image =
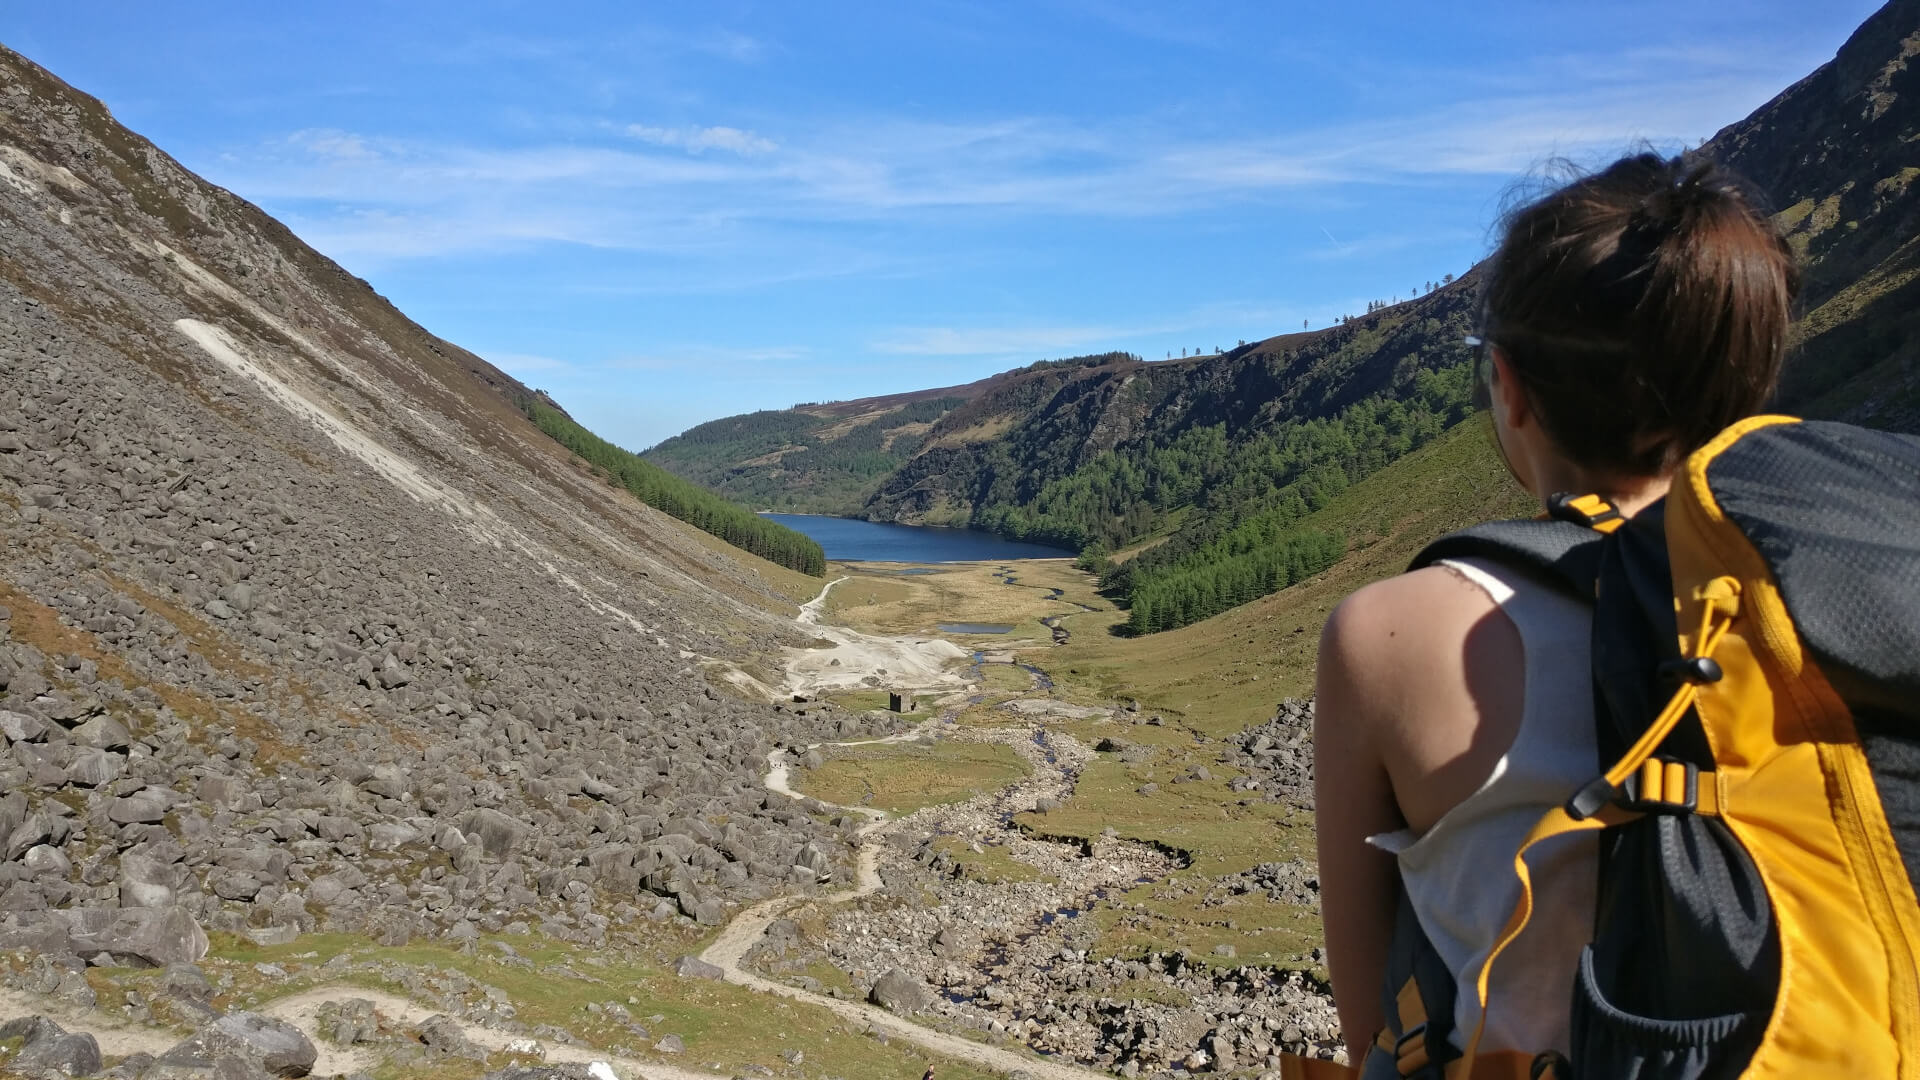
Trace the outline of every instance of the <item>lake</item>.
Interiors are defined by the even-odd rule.
[[[820,544],[828,560],[927,563],[1073,557],[1076,553],[1042,545],[1007,540],[986,532],[964,529],[903,525],[824,516],[769,513],[761,516],[807,535]]]

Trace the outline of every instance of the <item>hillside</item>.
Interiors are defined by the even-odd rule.
[[[1753,180],[1767,194],[1803,263],[1805,278],[1798,345],[1781,390],[1782,406],[1807,415],[1839,418],[1905,432],[1920,430],[1920,186],[1920,69],[1912,61],[1920,51],[1920,1],[1892,0],[1859,28],[1833,59],[1742,121],[1719,132],[1702,150]]]
[[[845,401],[798,404],[788,410],[767,410],[706,422],[658,444],[642,455],[648,462],[760,509],[859,517],[882,481],[929,446],[929,431],[941,420],[980,396],[994,394],[1039,369],[1113,362],[1140,362],[1134,356],[1114,355],[1044,362],[965,385]]]
[[[914,455],[883,476],[864,475],[843,490],[873,489],[857,514],[871,519],[972,526],[1089,552],[1111,593],[1133,604],[1129,632],[1148,633],[1193,622],[1309,576],[1340,557],[1341,537],[1305,526],[1305,517],[1345,488],[1432,439],[1469,410],[1469,356],[1459,339],[1473,328],[1478,269],[1413,300],[1371,311],[1338,327],[1268,339],[1214,357],[1156,364],[1131,360],[1009,373],[932,424]],[[1696,150],[1749,176],[1773,207],[1806,268],[1802,318],[1779,398],[1784,409],[1903,430],[1920,430],[1920,186],[1920,87],[1909,60],[1920,50],[1920,0],[1895,0],[1860,27],[1833,60]],[[1109,567],[1100,556],[1150,537],[1164,540],[1122,566]],[[716,453],[711,469],[731,467]]]
[[[770,750],[857,729],[864,721],[832,710],[762,704],[780,690],[783,647],[806,644],[793,615],[818,582],[730,547],[634,498],[531,422],[565,415],[477,357],[431,335],[249,203],[203,181],[113,119],[104,106],[14,53],[0,49],[0,628],[0,938],[7,987],[46,984],[91,1002],[86,965],[187,965],[208,952],[321,941],[400,948],[416,938],[470,951],[482,936],[537,933],[543,949],[609,950],[652,972],[739,905],[846,870],[851,854],[842,831],[759,786]],[[213,1016],[154,1003],[163,1022],[197,1024]],[[371,979],[348,957],[335,970]]]

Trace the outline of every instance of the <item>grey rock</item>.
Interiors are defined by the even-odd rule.
[[[472,811],[460,824],[460,828],[468,837],[478,839],[489,856],[498,859],[514,852],[525,842],[529,831],[525,824],[496,810],[484,808]]]
[[[7,861],[19,859],[31,848],[46,843],[52,838],[53,820],[43,812],[36,812],[28,817],[9,834],[5,842],[4,856]]]
[[[106,953],[119,964],[137,966],[164,966],[181,963],[193,963],[205,956],[209,943],[205,932],[185,909],[177,906],[160,909],[117,909],[91,908],[47,913],[61,918],[74,951],[86,957]]]
[[[100,750],[126,750],[132,741],[132,737],[125,726],[111,716],[101,715],[87,720],[71,731],[70,736],[77,744]]]
[[[108,815],[110,820],[118,824],[131,824],[138,823],[157,824],[163,821],[169,808],[167,800],[149,789],[116,799],[110,804]]]
[[[308,1076],[317,1057],[316,1047],[295,1027],[271,1018],[250,1012],[234,1012],[215,1020],[156,1059],[156,1065],[212,1068],[225,1058],[238,1058],[270,1076],[294,1078]]]
[[[687,955],[680,958],[675,967],[676,975],[685,978],[695,978],[711,980],[720,980],[724,978],[724,972],[722,968],[702,960],[692,955]]]
[[[486,1050],[468,1039],[459,1023],[446,1015],[435,1015],[420,1024],[418,1029],[421,1042],[437,1053],[480,1061],[485,1061],[487,1054]]]
[[[26,1042],[20,1052],[5,1065],[9,1072],[35,1080],[40,1078],[92,1077],[102,1069],[103,1062],[98,1043],[90,1033],[63,1033]]]
[[[0,732],[13,742],[28,742],[35,741],[43,737],[47,730],[47,722],[37,715],[7,710],[0,710]]]
[[[96,749],[79,752],[68,767],[68,779],[71,784],[92,788],[102,787],[120,778],[127,769],[127,758],[123,755]]]
[[[654,1049],[663,1053],[679,1054],[685,1051],[684,1041],[676,1034],[667,1034],[654,1043]]]
[[[879,978],[873,985],[868,996],[871,1002],[897,1014],[911,1015],[921,1012],[931,1005],[932,995],[924,983],[904,969],[896,967]]]
[[[65,878],[71,869],[71,862],[61,849],[42,844],[29,849],[23,857],[22,862],[28,873],[36,877],[47,876]]]

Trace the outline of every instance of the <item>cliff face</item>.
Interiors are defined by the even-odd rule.
[[[826,736],[834,724],[716,691],[726,681],[766,693],[740,665],[792,641],[792,603],[767,584],[781,572],[726,550],[608,486],[524,419],[526,388],[474,355],[434,337],[254,207],[190,174],[86,97],[23,58],[0,49],[0,751],[0,938],[46,945],[82,928],[74,909],[126,909],[127,949],[158,947],[161,963],[206,947],[194,929],[356,929],[396,938],[530,924],[582,943],[621,938],[648,911],[719,921],[730,903],[763,895],[846,855],[836,836],[757,786],[773,742]]]
[[[1862,25],[1832,60],[1742,121],[1719,132],[1702,150],[1752,179],[1770,199],[1806,270],[1800,341],[1783,385],[1782,405],[1789,410],[1903,430],[1920,430],[1920,186],[1920,65],[1920,1],[1893,0]]]

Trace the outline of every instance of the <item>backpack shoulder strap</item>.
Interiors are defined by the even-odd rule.
[[[1494,521],[1474,526],[1439,538],[1422,550],[1411,563],[1408,570],[1422,569],[1446,559],[1483,558],[1527,572],[1544,583],[1589,604],[1593,601],[1602,560],[1604,534],[1598,525],[1557,517],[1546,519]]]

